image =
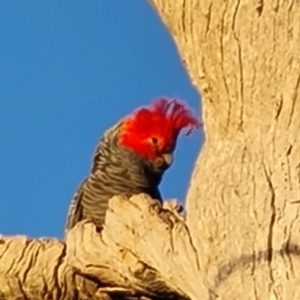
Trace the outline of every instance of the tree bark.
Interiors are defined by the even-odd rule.
[[[172,36],[193,83],[201,93],[206,142],[196,164],[187,199],[187,215],[186,222],[175,214],[144,195],[135,196],[129,199],[117,196],[111,200],[104,228],[98,228],[90,222],[79,223],[68,235],[65,242],[47,239],[34,240],[24,237],[1,237],[0,242],[0,299],[115,299],[119,297],[147,297],[153,299],[223,299],[227,300],[262,299],[300,299],[299,281],[300,273],[299,247],[300,171],[300,147],[299,143],[300,115],[299,89],[300,79],[300,2],[293,0],[222,1],[204,0],[151,0],[153,5],[166,25]]]
[[[68,234],[65,242],[52,239],[44,239],[34,240],[24,237],[0,237],[0,299],[18,299],[22,300],[35,299],[71,300],[76,299],[118,299],[144,297],[155,299],[200,299],[198,294],[199,288],[205,290],[202,280],[191,280],[194,278],[201,279],[202,275],[200,271],[197,254],[187,227],[180,217],[168,209],[162,208],[160,204],[146,195],[140,194],[129,199],[120,196],[111,199],[103,228],[98,228],[90,222],[84,221],[75,226]]]
[[[299,238],[300,221],[299,214],[300,203],[294,201],[300,198],[300,145],[299,141],[300,115],[299,89],[300,79],[300,1],[268,0],[246,1],[180,0],[151,0],[153,5],[166,25],[172,36],[193,83],[202,95],[206,141],[196,164],[187,199],[187,222],[199,256],[201,270],[207,290],[214,292],[209,298],[228,299],[300,299],[299,279],[300,275]]]

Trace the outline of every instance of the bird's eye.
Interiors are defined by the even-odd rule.
[[[158,139],[156,137],[152,137],[151,140],[152,143],[156,145],[158,143]]]

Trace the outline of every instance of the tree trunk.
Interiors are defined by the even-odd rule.
[[[172,35],[193,83],[202,95],[206,141],[195,168],[187,201],[187,222],[197,249],[206,288],[222,299],[300,299],[299,279],[300,275],[299,211],[300,203],[292,203],[300,197],[300,104],[299,100],[300,68],[300,1],[266,0],[246,1],[181,0],[152,0],[153,4]]]
[[[24,237],[0,237],[0,299],[50,299],[55,300],[70,299],[114,299],[136,297],[156,299],[246,300],[269,299],[300,299],[299,281],[300,253],[299,233],[300,185],[300,147],[299,143],[300,113],[299,91],[300,77],[300,1],[266,0],[249,1],[209,0],[151,0],[172,35],[193,82],[202,95],[206,141],[196,165],[187,199],[187,218],[185,223],[173,210],[165,209],[145,195],[135,196],[129,199],[118,197],[111,199],[104,228],[99,228],[85,220],[70,231],[65,242],[50,239],[34,240]]]

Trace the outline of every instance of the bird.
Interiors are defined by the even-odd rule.
[[[163,200],[159,189],[159,185],[166,170],[172,165],[174,152],[180,132],[184,129],[185,135],[189,135],[194,129],[198,129],[202,124],[185,103],[178,99],[170,99],[165,97],[156,99],[147,106],[140,107],[124,117],[114,125],[105,131],[94,153],[90,173],[79,186],[73,197],[69,207],[65,228],[65,234],[82,220],[88,219],[99,225],[104,224],[109,199],[116,195],[145,193],[162,204]]]

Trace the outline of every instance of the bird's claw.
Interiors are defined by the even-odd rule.
[[[183,213],[184,212],[184,208],[182,204],[181,204],[175,199],[171,199],[163,202],[163,208],[168,210],[172,212],[182,221],[186,220],[185,219],[185,217]]]

